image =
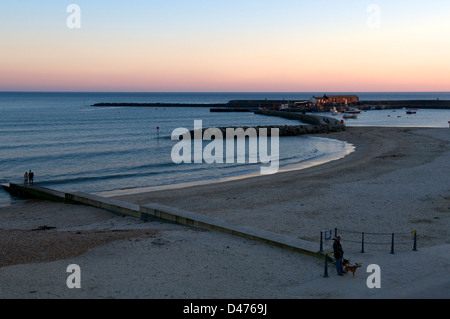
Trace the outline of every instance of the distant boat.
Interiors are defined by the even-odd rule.
[[[340,115],[341,113],[335,108],[337,107],[333,107],[330,111],[331,111],[332,115]]]
[[[416,108],[407,108],[406,110],[406,114],[416,114],[417,110]]]
[[[352,107],[350,108],[344,113],[349,114],[360,114],[361,110],[360,110],[356,108]]]
[[[289,104],[281,104],[279,108],[279,111],[284,111],[288,109],[289,108]]]
[[[358,114],[361,112],[359,109],[351,107],[352,108],[350,108],[346,110],[344,115],[343,118],[350,119],[356,119]]]

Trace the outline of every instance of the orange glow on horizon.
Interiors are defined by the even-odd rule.
[[[437,28],[423,24],[411,30],[401,27],[378,31],[357,30],[341,36],[338,32],[322,33],[304,33],[295,38],[293,34],[272,38],[270,43],[261,35],[251,37],[249,34],[234,38],[225,34],[203,35],[199,38],[167,37],[156,35],[146,38],[124,34],[113,37],[103,37],[99,34],[76,34],[61,39],[56,35],[51,35],[43,39],[9,36],[4,43],[0,63],[0,91],[14,90],[151,91],[323,91],[371,92],[382,91],[450,91],[450,64],[448,60],[449,44],[440,38],[438,42],[429,35]]]
[[[369,4],[362,1],[337,1],[326,0],[314,2],[294,1],[206,1],[132,1],[125,6],[120,1],[101,2],[80,0],[81,16],[80,28],[68,28],[66,5],[56,5],[50,2],[37,3],[7,2],[0,4],[0,21],[2,49],[0,53],[0,90],[129,91],[327,91],[373,92],[378,91],[450,91],[450,41],[450,21],[447,16],[450,9],[448,1],[425,2],[400,0],[380,2],[377,17],[379,24],[374,28],[367,21],[373,21],[372,13],[368,12]]]

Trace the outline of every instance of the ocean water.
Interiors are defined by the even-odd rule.
[[[337,115],[333,115],[328,112],[321,113],[321,115],[328,116],[340,120],[344,120],[345,126],[368,126],[391,127],[433,127],[448,128],[450,119],[450,110],[432,109],[418,109],[416,114],[406,114],[406,110],[397,109],[395,110],[372,110],[362,111],[358,115],[356,119],[344,119],[343,114]]]
[[[127,93],[52,93],[0,92],[0,183],[22,183],[24,172],[32,169],[35,173],[35,184],[64,191],[80,191],[107,194],[132,189],[154,187],[192,182],[210,181],[258,173],[262,166],[269,166],[263,163],[223,164],[175,164],[171,157],[171,151],[178,142],[171,140],[172,131],[177,128],[194,129],[194,120],[201,120],[204,127],[267,125],[299,125],[298,121],[245,113],[211,113],[208,108],[165,107],[160,108],[140,107],[135,108],[121,107],[91,107],[96,102],[127,102],[206,103],[227,102],[234,99],[306,99],[323,93]],[[347,143],[330,139],[310,137],[281,137],[279,149],[280,159],[280,171],[304,165],[312,165],[341,157],[352,151],[352,146]],[[353,123],[347,120],[348,125],[440,126],[450,120],[449,111],[421,110],[409,121],[407,116],[397,117],[390,111],[370,111],[362,113]],[[450,99],[450,93],[390,93],[357,93],[363,99]],[[0,205],[7,205],[16,200],[0,189]],[[421,117],[427,114],[436,121]],[[204,141],[203,147],[210,142]]]

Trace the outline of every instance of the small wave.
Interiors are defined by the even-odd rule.
[[[130,146],[129,148],[116,150],[114,149],[102,150],[104,151],[96,150],[88,150],[82,151],[70,150],[65,153],[51,154],[41,154],[33,155],[32,151],[28,156],[28,153],[21,156],[7,157],[2,160],[6,160],[4,161],[19,162],[29,161],[32,162],[46,162],[49,160],[57,159],[61,161],[61,160],[77,158],[82,159],[91,159],[95,157],[103,157],[121,155],[129,155],[130,153],[134,153],[146,151],[151,150],[147,147],[142,147],[138,148],[134,146]]]

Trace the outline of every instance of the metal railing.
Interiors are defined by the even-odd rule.
[[[341,233],[355,234],[359,235],[359,239],[357,240],[342,237],[341,235],[343,241],[348,242],[361,244],[361,253],[365,253],[365,245],[390,245],[391,248],[390,253],[393,254],[395,253],[394,249],[395,245],[402,244],[412,244],[413,248],[412,251],[417,251],[417,231],[405,232],[365,232],[350,230],[334,228],[334,230],[328,230],[322,231],[320,233],[320,248],[319,252],[323,252],[323,241],[332,239],[332,235],[333,231],[334,231],[334,238],[338,237],[338,232]],[[367,235],[371,236],[390,237],[390,241],[367,241],[366,238]],[[399,236],[401,239],[405,236],[410,236],[412,233],[413,237],[406,241],[398,241]]]

